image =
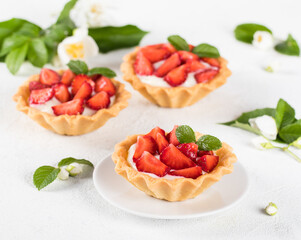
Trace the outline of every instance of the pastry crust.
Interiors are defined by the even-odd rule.
[[[136,55],[140,48],[138,46],[135,51],[128,54],[123,58],[124,61],[121,66],[121,70],[124,74],[123,76],[124,80],[128,82],[132,85],[134,89],[138,91],[146,98],[150,101],[162,107],[175,108],[180,108],[191,105],[203,98],[211,92],[226,83],[226,79],[231,75],[231,71],[227,67],[227,61],[221,57],[218,59],[220,63],[221,67],[219,72],[215,78],[210,81],[206,83],[195,84],[195,86],[191,87],[169,87],[171,88],[154,86],[147,84],[143,83],[136,74],[134,68],[134,64],[136,57]]]
[[[29,106],[28,99],[30,94],[29,87],[29,82],[39,80],[39,75],[33,75],[22,85],[19,88],[17,92],[13,97],[13,99],[17,104],[16,109],[28,115],[32,119],[45,128],[59,134],[64,135],[79,135],[87,133],[95,130],[99,128],[105,124],[107,120],[113,117],[116,117],[121,110],[127,107],[128,103],[127,100],[132,96],[128,91],[126,91],[123,84],[113,79],[111,79],[116,88],[116,92],[115,99],[114,103],[108,108],[99,110],[94,114],[90,116],[76,115],[72,116],[66,115],[55,116],[50,114],[31,107]],[[58,72],[62,74],[62,71]]]
[[[178,178],[170,180],[163,178],[154,178],[142,172],[140,172],[131,167],[127,160],[128,155],[128,151],[132,144],[136,143],[138,135],[132,135],[115,146],[115,150],[112,156],[112,158],[115,164],[115,169],[116,173],[122,176],[139,189],[147,194],[156,198],[171,201],[181,201],[192,198],[197,196],[212,185],[220,180],[223,175],[231,173],[233,170],[233,163],[237,161],[236,155],[232,152],[232,148],[228,144],[224,143],[222,144],[222,148],[215,152],[219,157],[219,163],[212,172],[200,176],[196,179],[186,178]],[[202,134],[196,133],[197,138]]]

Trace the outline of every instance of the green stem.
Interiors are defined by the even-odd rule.
[[[288,149],[288,147],[285,147],[281,149],[286,152],[291,156],[297,160],[299,162],[301,162],[301,160],[298,156]]]

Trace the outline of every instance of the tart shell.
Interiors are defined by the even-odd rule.
[[[129,182],[140,190],[153,197],[169,201],[181,201],[193,198],[197,196],[212,185],[220,180],[222,176],[231,173],[233,170],[233,163],[237,161],[236,155],[232,152],[232,148],[228,144],[224,143],[222,144],[222,148],[215,152],[219,157],[219,163],[212,172],[200,176],[196,179],[186,178],[167,179],[161,178],[154,178],[142,172],[140,172],[131,167],[127,160],[128,155],[128,151],[132,144],[136,143],[138,135],[132,135],[115,146],[115,150],[112,156],[112,158],[115,164],[115,169],[116,173],[122,176],[129,181]],[[198,133],[196,134],[199,138],[202,135]]]
[[[226,83],[226,79],[231,75],[231,71],[227,67],[227,62],[223,57],[218,58],[221,66],[219,72],[215,78],[206,83],[195,84],[195,86],[191,87],[169,87],[171,88],[154,86],[147,84],[143,83],[136,74],[134,68],[134,64],[136,57],[136,55],[140,48],[138,46],[135,51],[128,54],[123,58],[124,61],[121,66],[121,70],[124,74],[123,76],[124,80],[128,82],[132,85],[134,89],[138,91],[146,98],[153,103],[158,105],[162,107],[173,108],[180,108],[192,105],[207,95],[214,90]]]
[[[128,103],[127,100],[132,96],[129,92],[125,90],[125,85],[113,79],[111,79],[116,88],[116,92],[115,99],[114,103],[108,108],[99,110],[94,114],[90,116],[76,115],[72,116],[66,115],[55,116],[50,114],[31,107],[29,105],[28,100],[30,93],[29,86],[29,82],[39,80],[39,75],[33,75],[22,85],[19,88],[17,92],[13,97],[13,99],[17,104],[16,109],[26,114],[40,125],[45,128],[59,134],[64,135],[79,135],[87,133],[95,130],[99,128],[105,124],[107,120],[113,117],[116,117],[121,110],[127,107]],[[59,71],[59,73],[63,73],[63,71]]]

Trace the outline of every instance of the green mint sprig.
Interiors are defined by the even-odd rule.
[[[213,136],[209,135],[205,135],[201,136],[196,142],[195,133],[192,128],[187,125],[180,125],[176,130],[176,136],[179,142],[182,143],[195,143],[198,145],[198,149],[202,151],[209,151],[213,150],[214,151],[219,149],[223,146],[222,145],[221,141],[217,138]]]

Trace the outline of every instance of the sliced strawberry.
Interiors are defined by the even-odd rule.
[[[201,166],[202,170],[206,172],[211,172],[217,165],[219,161],[219,156],[207,155],[203,155],[205,156],[199,157],[196,160],[197,165]]]
[[[203,83],[207,82],[211,80],[217,75],[219,71],[214,69],[207,69],[194,75],[195,79],[196,79],[197,83]]]
[[[201,69],[205,69],[207,67],[199,61],[197,60],[192,60],[194,61],[190,61],[186,63],[189,65],[189,72],[193,72],[197,71]]]
[[[186,178],[191,178],[195,179],[202,175],[202,168],[198,166],[194,166],[196,167],[192,167],[184,169],[171,171],[168,173],[171,175],[178,176],[182,176]]]
[[[162,48],[166,48],[171,54],[176,52],[177,51],[172,44],[168,43],[164,44],[163,44]]]
[[[140,50],[147,59],[152,63],[154,63],[162,60],[167,58],[170,54],[170,52],[168,49],[164,48],[163,49],[161,44],[158,45],[152,45],[141,48],[141,50]]]
[[[169,57],[155,72],[155,75],[159,77],[163,77],[164,76],[169,72],[181,64],[181,62],[180,57],[178,53],[175,53]]]
[[[101,109],[106,108],[110,105],[110,98],[108,94],[106,92],[102,91],[96,94],[87,101],[87,105],[92,109],[97,110]]]
[[[96,80],[95,91],[97,92],[104,91],[108,93],[110,97],[116,94],[116,89],[114,85],[110,79],[104,76],[102,76]]]
[[[164,78],[165,81],[170,85],[174,87],[178,86],[185,82],[186,78],[187,78],[187,74],[189,69],[187,64],[184,64],[170,71]]]
[[[195,46],[190,44],[188,44],[189,46],[189,51],[192,51]]]
[[[198,150],[197,156],[200,157],[204,156],[205,155],[214,155],[213,151],[202,151]]]
[[[60,75],[56,72],[50,69],[44,68],[43,68],[40,73],[40,81],[42,84],[51,85],[55,84],[59,82],[60,82]]]
[[[169,142],[170,143],[174,145],[175,146],[179,145],[180,143],[177,138],[176,135],[176,130],[178,127],[178,125],[175,125],[173,129],[170,133],[168,133],[166,137]]]
[[[151,154],[155,154],[157,150],[157,146],[155,141],[151,136],[147,136],[145,135],[144,136],[140,136],[137,138],[137,142],[136,149],[133,158],[134,162],[135,161],[139,158],[140,158],[143,153],[144,152],[146,151],[150,153]]]
[[[79,90],[81,86],[84,82],[88,82],[91,86],[93,91],[95,84],[93,80],[89,77],[88,76],[83,74],[78,74],[80,75],[77,75],[74,79],[72,83],[72,94],[75,95],[76,95],[77,91]]]
[[[61,83],[66,84],[64,85],[70,86],[72,82],[76,75],[69,69],[67,70],[63,73],[63,74],[61,78]]]
[[[75,99],[70,101],[54,106],[52,106],[53,111],[56,116],[63,115],[76,115],[81,114],[84,110],[84,108],[83,103],[84,103],[83,99]]]
[[[182,62],[192,61],[195,60],[199,60],[199,57],[195,54],[191,52],[185,51],[178,51],[178,53]]]
[[[186,156],[193,160],[195,160],[197,156],[198,149],[198,145],[194,143],[184,143],[177,146],[177,148]]]
[[[45,84],[40,83],[42,82],[36,81],[31,81],[33,82],[29,82],[29,89],[30,91],[39,89],[48,88],[49,86]]]
[[[137,169],[142,172],[152,173],[160,177],[161,177],[165,176],[170,169],[163,163],[158,159],[148,152],[146,150],[137,161],[136,164]]]
[[[200,59],[204,60],[203,61],[211,65],[212,66],[220,68],[218,67],[220,67],[220,63],[219,62],[216,58],[204,58],[206,57]]]
[[[173,169],[177,169],[175,170],[187,168],[195,166],[195,164],[191,159],[187,157],[179,150],[172,144],[169,145],[169,146],[164,149],[160,155],[160,160],[165,164]]]
[[[51,88],[42,88],[44,89],[40,89],[32,90],[29,97],[29,103],[32,104],[42,104],[48,101],[53,98],[54,94],[54,90]]]
[[[165,131],[162,129],[158,127],[153,128],[148,134],[145,135],[147,136],[151,136],[155,141],[157,137],[157,135],[158,133],[164,136],[165,136]]]
[[[58,84],[53,85],[54,93],[55,91],[55,96],[59,101],[63,103],[69,101],[70,99],[70,94],[68,88],[65,84],[61,83],[56,83]]]
[[[92,89],[91,85],[87,82],[84,82],[81,86],[79,90],[77,92],[73,99],[77,99],[80,98],[85,100],[87,98],[92,94]]]
[[[156,141],[158,149],[158,152],[161,153],[169,144],[165,136],[159,133],[157,133]]]
[[[138,52],[136,58],[134,65],[135,72],[140,75],[152,75],[154,71],[154,69],[152,63],[144,56],[142,52]]]

